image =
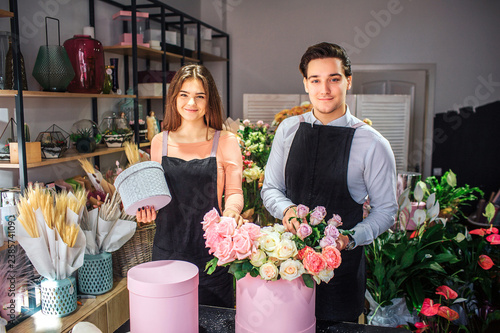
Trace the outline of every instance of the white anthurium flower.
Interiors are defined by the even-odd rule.
[[[420,202],[423,200],[424,193],[424,189],[426,189],[426,185],[424,182],[420,181],[416,184],[414,192],[415,201]]]
[[[410,189],[408,188],[406,189],[405,189],[399,197],[398,200],[398,204],[400,207],[404,207],[405,206],[404,204],[407,200],[409,203],[409,195]]]
[[[454,187],[458,184],[457,183],[456,175],[450,170],[447,175],[446,180],[449,185],[453,187]]]
[[[432,208],[430,207],[433,207],[436,201],[435,198],[436,197],[435,193],[432,193],[428,198],[426,202],[426,207],[428,210]]]
[[[461,242],[466,238],[464,234],[462,233],[458,233],[455,238],[456,241],[460,243]]]
[[[426,214],[425,210],[419,209],[417,209],[414,213],[412,220],[413,220],[416,226],[420,226],[426,219]]]
[[[438,217],[440,210],[439,202],[435,202],[437,203],[429,209],[427,211],[427,216],[431,222],[432,221],[433,221]]]

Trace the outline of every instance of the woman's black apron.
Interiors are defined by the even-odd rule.
[[[183,260],[195,264],[199,269],[199,304],[227,307],[234,307],[233,280],[227,268],[219,267],[210,276],[204,272],[206,263],[213,258],[208,252],[203,236],[204,232],[201,223],[206,212],[215,207],[219,212],[217,193],[217,169],[216,152],[221,131],[217,131],[213,139],[213,144],[210,157],[202,159],[185,160],[167,156],[168,138],[168,132],[163,132],[163,140],[162,163],[166,179],[172,198],[171,202],[159,211],[156,221],[157,228],[154,240],[152,258],[154,260]]]
[[[343,222],[342,229],[349,230],[363,220],[362,205],[352,199],[348,189],[347,176],[349,157],[355,128],[318,125],[313,125],[305,122],[301,115],[301,121],[292,143],[285,169],[286,196],[295,204],[303,204],[312,209],[318,206],[325,206],[328,220],[334,214],[339,214]],[[317,286],[316,299],[316,319],[340,321],[356,321],[363,310],[364,304],[364,296],[366,284],[364,250],[362,246],[357,246],[353,251],[342,251],[342,263],[334,272],[334,276],[328,284],[322,283]]]

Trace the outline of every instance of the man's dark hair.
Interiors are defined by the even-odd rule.
[[[337,58],[341,60],[344,73],[346,77],[352,76],[351,63],[346,51],[344,48],[336,44],[324,42],[317,44],[309,47],[303,55],[300,62],[299,69],[303,76],[307,79],[307,69],[308,65],[311,60],[329,58]]]

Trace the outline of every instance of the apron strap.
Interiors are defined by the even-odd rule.
[[[363,122],[359,122],[355,124],[350,127],[356,129],[358,128],[367,124]]]
[[[218,144],[219,139],[220,135],[220,131],[219,130],[215,132],[213,139],[213,144],[210,157],[216,157],[216,155]]]
[[[302,114],[300,114],[299,117],[300,123],[304,122],[305,120]]]
[[[162,156],[167,156],[168,140],[168,135],[169,131],[164,131],[163,134],[163,139],[162,152]]]

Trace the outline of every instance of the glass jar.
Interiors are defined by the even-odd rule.
[[[97,40],[94,39],[87,35],[75,35],[74,37],[65,41],[63,45],[65,47],[74,70],[76,74],[74,78],[70,83],[67,89],[69,92],[78,93],[91,93],[98,94],[102,92],[103,88],[105,72],[104,61],[104,53],[102,44]]]

